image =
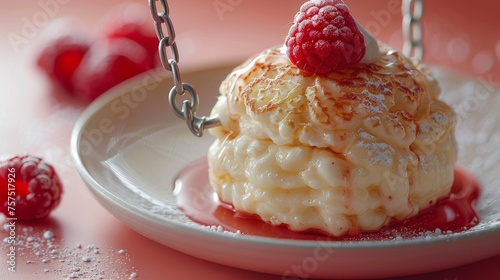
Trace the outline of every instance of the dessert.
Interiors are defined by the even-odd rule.
[[[212,111],[213,116],[218,115],[222,125],[209,131],[216,138],[208,153],[209,179],[220,200],[233,206],[237,211],[257,215],[260,219],[273,225],[285,225],[293,231],[318,230],[334,236],[355,235],[360,233],[377,231],[393,222],[404,221],[431,207],[448,196],[452,188],[457,150],[454,135],[455,115],[452,109],[439,99],[440,90],[437,82],[423,64],[406,57],[382,43],[378,43],[378,54],[373,61],[363,62],[357,54],[346,59],[346,63],[329,62],[329,54],[310,59],[310,63],[294,64],[296,52],[292,49],[297,40],[287,39],[285,46],[265,50],[236,68],[220,86],[220,95]],[[346,22],[355,35],[360,31],[354,29],[343,1],[307,1],[296,17],[297,29],[310,33],[332,25],[341,30]],[[333,7],[340,16],[329,17],[325,23],[317,17]],[[304,19],[317,23],[310,28],[305,28]],[[303,56],[307,59],[316,51],[313,46],[311,52]],[[354,37],[340,35],[341,40],[348,40]],[[333,56],[345,53],[332,50]],[[359,37],[353,46],[361,46]],[[373,55],[373,46],[365,52]],[[311,39],[324,40],[313,34]],[[295,32],[293,26],[288,38]],[[364,42],[363,48],[371,42]]]

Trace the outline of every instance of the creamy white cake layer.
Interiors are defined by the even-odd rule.
[[[222,200],[233,205],[239,211],[255,214],[274,225],[286,224],[293,230],[319,229],[336,236],[377,230],[395,220],[404,220],[431,206],[450,192],[457,151],[454,136],[455,115],[451,108],[438,99],[440,87],[425,67],[410,60],[385,45],[380,45],[380,59],[376,63],[357,66],[325,76],[306,74],[290,63],[283,50],[279,48],[267,50],[237,67],[220,86],[220,95],[211,115],[219,115],[222,125],[209,131],[217,138],[208,153],[210,182]]]

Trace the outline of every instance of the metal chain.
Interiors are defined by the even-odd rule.
[[[158,45],[160,60],[162,65],[166,70],[171,72],[174,85],[169,93],[169,102],[177,116],[185,120],[188,127],[193,134],[199,137],[203,135],[204,129],[220,125],[219,119],[215,117],[211,118],[203,116],[201,117],[196,116],[196,111],[199,104],[199,97],[194,88],[191,84],[182,82],[178,65],[179,61],[179,55],[175,39],[175,31],[169,13],[169,8],[167,0],[149,0],[150,11],[155,23],[155,28],[159,41],[159,47]],[[177,96],[183,96],[188,91],[190,99],[182,101],[181,109],[177,104]],[[163,10],[158,12],[156,1],[160,3]],[[171,56],[169,59],[169,52]],[[166,32],[164,32],[164,26]]]
[[[424,55],[423,44],[422,45],[423,35],[422,20],[424,7],[423,0],[403,0],[402,10],[403,14],[403,30],[405,41],[403,47],[403,53],[409,57],[415,57],[416,59],[423,60]]]

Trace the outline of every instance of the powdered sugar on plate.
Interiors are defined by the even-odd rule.
[[[240,235],[241,233],[241,231],[240,230],[232,231],[225,230],[222,226],[218,225],[220,226],[211,225],[211,226],[206,225],[208,226],[202,226],[204,229],[216,232],[224,233],[225,234],[236,235]]]
[[[98,245],[94,244],[83,245],[78,243],[73,246],[62,246],[64,239],[56,234],[52,229],[41,229],[36,226],[32,226],[17,224],[16,227],[15,246],[16,250],[16,270],[20,270],[29,265],[37,265],[40,269],[40,274],[46,275],[55,279],[98,279],[130,279],[140,277],[131,264],[132,260],[125,249],[113,249],[101,250]],[[3,237],[10,232],[9,224],[5,223],[0,229]],[[8,248],[13,245],[8,242],[8,238],[5,238],[2,243],[2,247]]]

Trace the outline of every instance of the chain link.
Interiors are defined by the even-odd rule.
[[[167,0],[148,0],[152,17],[155,23],[155,28],[159,43],[158,49],[161,63],[166,70],[172,73],[172,77],[174,85],[169,93],[169,102],[175,113],[179,117],[185,120],[188,127],[194,135],[201,137],[205,128],[215,127],[220,124],[218,118],[214,117],[210,118],[205,116],[197,117],[196,113],[199,103],[199,97],[194,88],[190,83],[182,83],[180,71],[178,66],[179,60],[179,54],[175,40],[175,30],[169,14],[169,8]],[[177,103],[177,96],[184,96],[186,92],[189,93],[188,99],[183,101],[180,109]],[[162,11],[158,12],[156,1],[161,3]]]
[[[422,42],[423,38],[423,30],[422,23],[423,11],[424,7],[423,0],[403,0],[402,10],[403,14],[403,30],[405,41],[403,47],[403,53],[409,57],[414,57],[419,60],[423,60],[424,54],[423,46]]]

